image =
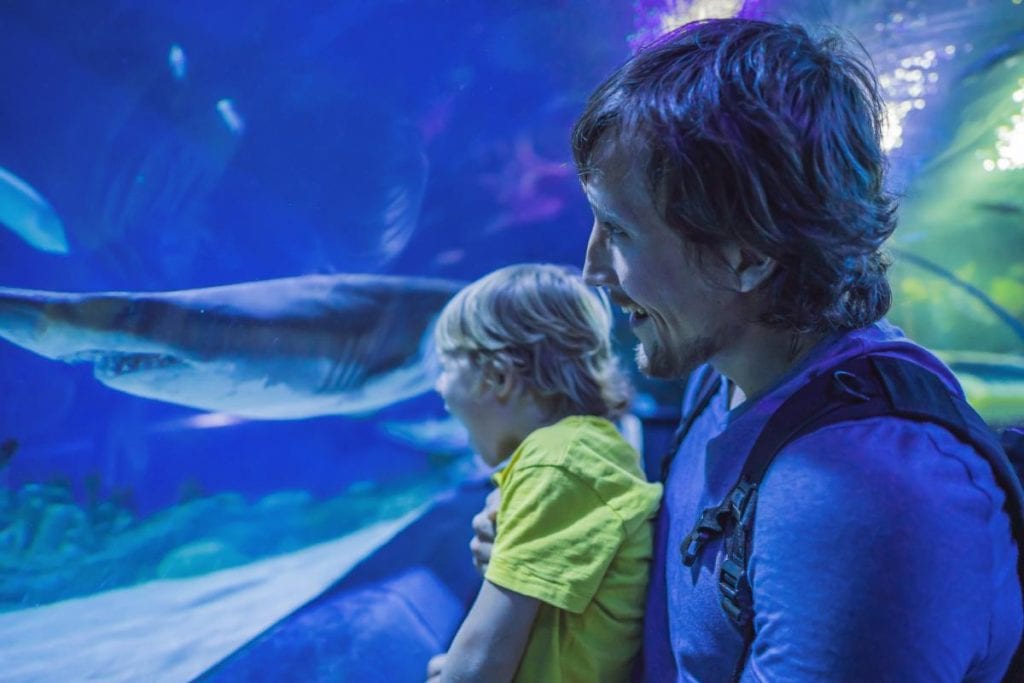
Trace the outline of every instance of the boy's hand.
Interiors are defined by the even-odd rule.
[[[475,565],[482,575],[486,572],[490,559],[496,532],[496,517],[501,498],[500,489],[496,489],[487,496],[484,509],[473,517],[472,524],[474,535],[470,542],[470,548]]]
[[[426,683],[437,683],[440,679],[441,673],[448,653],[444,653],[434,656],[429,660],[427,668],[427,676]]]

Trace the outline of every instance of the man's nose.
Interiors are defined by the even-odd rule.
[[[607,286],[615,283],[614,271],[611,267],[610,256],[607,247],[606,241],[601,235],[596,222],[591,231],[587,246],[583,271],[584,280],[591,286]]]

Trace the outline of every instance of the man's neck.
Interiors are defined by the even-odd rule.
[[[819,333],[795,335],[791,332],[773,329],[758,325],[751,325],[744,330],[727,349],[719,353],[712,360],[712,365],[733,382],[746,398],[756,398],[773,386],[792,369],[800,364],[823,335]]]

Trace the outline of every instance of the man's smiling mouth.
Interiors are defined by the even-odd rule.
[[[638,326],[648,319],[648,313],[642,308],[632,304],[620,306],[621,310],[628,316],[630,327]]]

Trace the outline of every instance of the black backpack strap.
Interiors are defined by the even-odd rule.
[[[1005,492],[1007,509],[1018,546],[1018,574],[1024,586],[1024,489],[997,436],[965,401],[952,394],[942,381],[930,371],[908,361],[884,356],[863,356],[848,360],[812,379],[787,399],[766,423],[746,460],[738,482],[719,506],[706,510],[682,548],[684,564],[692,565],[706,541],[719,535],[725,535],[724,552],[719,578],[723,609],[744,636],[747,648],[753,637],[753,600],[746,570],[752,538],[758,488],[775,455],[792,441],[828,425],[880,416],[893,416],[937,424],[971,445],[991,466],[997,483]],[[1024,681],[1024,646],[1023,642],[1018,648],[1006,678],[1010,681]]]
[[[662,458],[660,472],[660,481],[665,483],[673,460],[682,442],[690,431],[697,419],[705,410],[719,390],[721,375],[710,366],[706,366],[703,376],[699,378],[693,406],[682,419],[679,426],[674,433],[668,450]]]

